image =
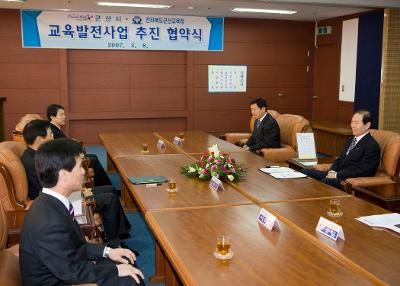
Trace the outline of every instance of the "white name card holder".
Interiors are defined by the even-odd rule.
[[[316,159],[316,151],[314,138],[314,134],[312,133],[297,133],[296,136],[297,141],[298,157],[299,160],[309,160]]]
[[[156,146],[157,146],[158,151],[161,153],[165,153],[166,149],[166,145],[164,141],[160,139],[159,139]]]
[[[320,217],[319,221],[316,228],[317,232],[318,232],[326,236],[335,241],[339,238],[345,241],[344,232],[341,226],[323,217]]]
[[[218,191],[218,189],[224,190],[223,184],[222,184],[221,180],[220,180],[216,177],[213,176],[210,181],[209,186],[210,189],[216,191]]]
[[[173,140],[173,144],[178,145],[182,145],[182,141],[179,137],[175,136]]]
[[[280,227],[279,220],[273,215],[269,212],[263,208],[261,208],[260,212],[257,219],[258,222],[269,230],[270,230],[271,232],[274,227],[278,230],[280,231]]]

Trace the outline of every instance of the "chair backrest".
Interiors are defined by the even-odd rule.
[[[0,250],[2,250],[6,248],[8,235],[8,226],[5,212],[3,207],[0,203]]]
[[[370,129],[371,134],[379,144],[381,151],[381,159],[379,167],[379,170],[385,172],[388,176],[393,177],[399,175],[399,170],[400,166],[399,162],[400,156],[400,134],[395,132],[383,130]]]
[[[299,115],[287,114],[280,114],[276,119],[278,124],[280,128],[281,143],[292,146],[296,151],[297,147],[296,133],[301,132],[305,132],[309,128],[310,124],[308,120],[303,117]]]
[[[267,110],[267,111],[275,120],[280,114],[280,113],[274,110]],[[250,120],[250,130],[252,134],[254,126],[254,121],[255,121],[254,117],[252,116]]]
[[[25,209],[25,203],[28,199],[28,186],[26,173],[23,165],[20,159],[27,146],[19,142],[9,141],[0,142],[0,201],[3,205],[5,210],[10,210]]]
[[[25,143],[22,132],[23,132],[24,127],[31,121],[35,119],[43,119],[40,115],[36,114],[25,114],[20,120],[15,127],[12,132],[13,141],[15,141],[20,142],[25,144]]]

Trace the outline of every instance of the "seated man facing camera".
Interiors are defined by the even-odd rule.
[[[245,149],[254,152],[263,148],[280,148],[280,130],[279,126],[276,121],[267,111],[267,104],[266,100],[262,98],[258,98],[250,103],[251,114],[255,120],[254,123],[254,127],[251,135],[243,147]]]
[[[50,125],[51,131],[52,129],[54,139],[63,138],[67,138],[61,128],[65,125],[66,116],[64,109],[61,105],[56,104],[52,104],[47,107],[47,117],[51,124]],[[90,167],[92,167],[94,171],[94,186],[111,185],[111,182],[107,174],[101,165],[96,155],[92,154],[85,154],[90,160]]]
[[[116,246],[120,244],[120,239],[128,235],[131,226],[125,215],[119,199],[113,192],[113,186],[103,186],[101,187],[94,187],[92,190],[96,204],[96,210],[102,215],[105,232],[110,244]],[[21,158],[21,160],[25,168],[28,180],[28,197],[33,200],[39,195],[42,189],[42,186],[37,176],[37,171],[35,165],[34,157],[39,147],[46,142],[53,140],[53,135],[48,121],[36,119],[27,124],[23,131],[24,140],[28,144],[28,148],[24,152]]]
[[[44,188],[32,204],[23,224],[19,249],[20,269],[23,285],[58,285],[88,283],[96,283],[100,285],[143,285],[143,275],[139,269],[135,267],[136,256],[129,249],[117,248],[112,248],[95,244],[87,243],[74,217],[74,212],[71,202],[67,199],[72,192],[80,191],[83,180],[84,170],[82,166],[82,148],[78,142],[68,139],[60,139],[46,142],[40,146],[35,155],[35,163],[39,181]]]
[[[369,130],[371,123],[371,115],[369,111],[365,110],[358,110],[353,116],[351,122],[351,128],[354,136],[347,141],[339,157],[334,162],[328,172],[311,169],[303,169],[302,172],[307,175],[334,187],[340,189],[342,181],[354,177],[363,177],[374,176],[379,165],[380,159],[380,147],[376,140],[370,135]]]

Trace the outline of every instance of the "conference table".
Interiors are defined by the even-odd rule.
[[[221,285],[243,285],[289,285],[303,283],[315,285],[325,284],[366,285],[388,285],[400,280],[400,274],[392,268],[400,261],[399,237],[386,231],[373,229],[353,219],[358,216],[385,213],[384,210],[310,178],[278,180],[263,173],[258,169],[275,164],[202,131],[185,131],[183,144],[173,145],[174,138],[182,132],[170,132],[138,133],[110,133],[100,134],[100,138],[107,151],[109,158],[121,176],[126,199],[133,199],[143,214],[156,239],[156,272],[151,282],[165,281],[166,285]],[[181,167],[198,159],[213,144],[218,144],[221,151],[227,152],[246,169],[242,179],[237,183],[223,182],[224,190],[214,191],[209,188],[208,182],[186,177],[179,172]],[[335,242],[316,233],[315,228],[321,215],[325,217],[330,198],[341,199],[345,215],[337,221],[344,228],[346,239]],[[159,176],[175,179],[179,191],[175,193],[166,192],[167,185],[133,185],[128,178],[134,176]],[[217,235],[222,233],[231,236],[234,256],[230,261],[218,261],[213,255]],[[256,222],[261,208],[265,208],[278,218],[282,229],[269,231]],[[155,148],[158,140],[163,140],[167,147],[164,153]],[[142,143],[149,143],[149,152],[144,154],[142,150]]]

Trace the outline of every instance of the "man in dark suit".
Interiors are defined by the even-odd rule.
[[[62,128],[65,124],[66,117],[64,107],[60,105],[56,104],[52,104],[47,107],[47,117],[51,124],[50,125],[51,131],[52,129],[54,139],[61,138],[66,138],[66,136],[62,130]],[[111,185],[111,182],[107,174],[101,165],[96,155],[92,154],[85,154],[90,160],[90,166],[94,171],[94,186],[99,187],[97,186]]]
[[[78,142],[68,139],[51,140],[41,145],[35,155],[35,163],[39,181],[44,188],[32,204],[24,222],[21,234],[19,253],[22,280],[24,285],[58,285],[88,283],[96,283],[100,285],[135,285],[143,283],[143,275],[139,269],[134,266],[136,256],[128,249],[114,248],[87,243],[74,217],[74,209],[68,199],[72,192],[80,191],[83,179],[84,171],[82,167],[81,146]]]
[[[267,111],[267,104],[266,100],[262,98],[254,99],[250,104],[251,114],[255,120],[252,134],[243,147],[244,148],[253,152],[263,148],[280,148],[280,130],[279,126],[276,121]]]
[[[334,162],[328,172],[324,172],[312,169],[304,169],[301,171],[309,176],[321,181],[332,186],[340,189],[342,181],[354,177],[363,177],[374,176],[379,165],[380,159],[380,149],[379,145],[374,138],[370,135],[369,130],[371,123],[371,115],[369,111],[365,110],[359,110],[352,116],[351,126],[354,137],[350,138],[346,143],[339,157]]]
[[[96,211],[100,213],[103,220],[104,230],[109,244],[115,246],[120,245],[121,239],[128,236],[131,226],[125,215],[118,197],[114,193],[114,188],[110,186],[93,187],[92,190],[96,204]],[[43,120],[33,120],[26,125],[23,131],[24,140],[28,145],[21,158],[23,164],[28,178],[28,197],[33,200],[40,194],[42,187],[38,179],[34,159],[36,151],[41,145],[54,139],[50,127],[50,122]]]

